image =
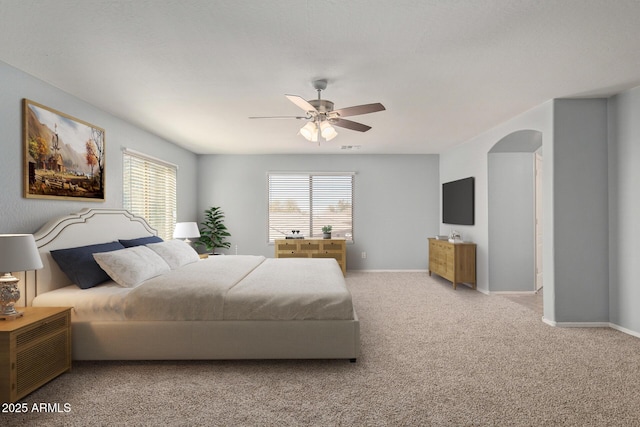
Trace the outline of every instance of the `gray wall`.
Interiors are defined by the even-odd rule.
[[[607,99],[565,99],[554,101],[554,138],[553,142],[554,162],[545,164],[554,169],[554,186],[555,300],[556,322],[605,322],[609,321],[608,298],[608,195]]]
[[[200,156],[198,166],[202,178],[198,199],[199,220],[202,220],[202,212],[211,206],[221,206],[226,215],[226,224],[232,235],[230,253],[257,254],[273,257],[274,247],[267,244],[266,226],[267,222],[267,172],[272,171],[331,171],[356,172],[354,195],[354,243],[347,246],[347,266],[349,270],[363,270],[427,269],[428,237],[438,234],[438,224],[440,213],[438,176],[439,177],[438,155],[212,155]],[[367,259],[360,258],[362,251],[367,253]]]
[[[491,292],[502,291],[535,291],[535,275],[534,262],[535,258],[534,201],[534,153],[503,153],[489,153],[488,161],[489,257],[489,288]]]
[[[610,321],[628,330],[635,331],[640,337],[640,292],[638,268],[640,257],[640,226],[640,166],[640,92],[640,87],[613,97],[609,103],[609,214],[610,225],[609,244],[610,286],[609,293]]]
[[[2,164],[0,171],[0,201],[2,208],[0,219],[0,233],[32,233],[53,217],[79,211],[84,208],[122,208],[122,155],[121,148],[125,146],[154,156],[178,165],[178,221],[185,221],[196,216],[197,159],[196,155],[158,137],[133,126],[50,85],[0,61],[0,127],[2,131],[0,139],[0,157]],[[23,198],[23,168],[22,101],[24,97],[105,129],[106,155],[106,202],[71,201],[59,201]]]

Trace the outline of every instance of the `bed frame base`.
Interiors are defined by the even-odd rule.
[[[357,320],[339,321],[212,321],[165,322],[161,321],[135,322],[72,322],[72,356],[74,360],[182,360],[281,359],[348,359],[354,363],[359,353],[359,324]]]

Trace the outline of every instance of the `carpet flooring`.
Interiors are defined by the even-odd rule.
[[[487,296],[461,285],[455,292],[447,281],[422,273],[349,273],[347,279],[361,323],[361,356],[355,364],[339,360],[117,362],[75,362],[73,369],[20,401],[30,407],[41,402],[60,404],[60,412],[33,412],[1,415],[0,425],[88,426],[92,425],[173,426],[203,425],[212,426],[636,426],[640,425],[640,339],[608,328],[554,328],[542,323],[540,311],[501,296]]]

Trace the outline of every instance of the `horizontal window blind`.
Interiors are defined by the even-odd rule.
[[[269,202],[268,233],[269,242],[289,234],[298,229],[300,234],[306,237],[322,237],[322,227],[326,225],[332,225],[332,236],[353,240],[353,195],[354,177],[353,173],[335,174],[287,173],[268,173],[268,198]]]
[[[123,207],[133,214],[145,218],[150,225],[157,230],[160,237],[167,240],[172,238],[176,217],[176,187],[177,167],[145,155],[127,150],[123,154]]]

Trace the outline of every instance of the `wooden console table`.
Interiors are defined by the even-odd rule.
[[[476,244],[468,242],[459,242],[453,243],[446,240],[440,240],[433,238],[429,238],[429,276],[432,272],[452,282],[454,291],[459,283],[466,283],[471,284],[473,289],[476,289]]]

